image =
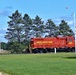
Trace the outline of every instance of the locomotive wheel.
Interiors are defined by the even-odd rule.
[[[47,53],[47,49],[42,49],[43,51],[43,53]]]
[[[32,53],[38,53],[38,49],[34,49],[33,48]]]

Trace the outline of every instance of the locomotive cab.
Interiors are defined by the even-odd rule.
[[[73,36],[67,36],[66,39],[66,48],[71,51],[73,50],[74,51],[75,44],[75,40]]]

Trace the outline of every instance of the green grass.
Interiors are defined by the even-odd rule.
[[[45,54],[14,54],[4,55],[0,55],[0,71],[8,73],[11,75],[76,75],[76,54],[74,53],[56,53],[58,54],[51,53],[47,53]]]

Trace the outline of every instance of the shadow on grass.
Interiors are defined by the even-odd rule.
[[[64,58],[71,59],[76,59],[76,55],[75,57],[66,57]]]

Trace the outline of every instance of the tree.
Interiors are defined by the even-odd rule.
[[[56,36],[58,34],[56,34],[58,30],[58,28],[51,19],[48,19],[45,25],[45,33],[48,33],[47,37],[48,36]]]
[[[5,38],[10,42],[15,42],[16,41],[20,43],[21,42],[22,30],[22,17],[20,13],[19,14],[18,10],[16,10],[15,13],[12,14],[12,16],[9,16],[10,20],[8,23],[7,21],[8,25],[7,31],[9,32],[6,32]]]
[[[6,50],[7,45],[8,44],[4,42],[0,42],[1,46],[1,49]]]
[[[21,52],[25,49],[25,45],[24,47],[21,43],[15,42],[13,42],[10,46],[11,53],[23,53]]]
[[[28,14],[24,14],[23,21],[23,35],[22,39],[23,37],[23,42],[26,44],[28,44],[28,42],[31,36],[30,31],[31,33],[31,29],[32,21],[29,15]]]
[[[36,19],[31,20],[33,21],[32,28],[32,32],[35,37],[41,37],[43,33],[44,29],[44,23],[41,18],[37,15],[35,18]]]
[[[73,31],[72,30],[67,23],[68,22],[66,22],[63,20],[61,20],[61,23],[59,25],[59,31],[60,35],[66,36],[73,35],[74,35]]]

